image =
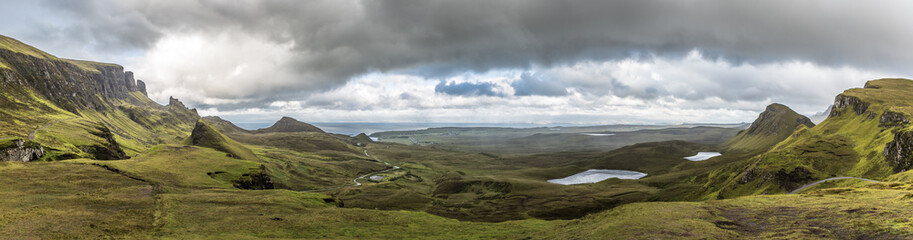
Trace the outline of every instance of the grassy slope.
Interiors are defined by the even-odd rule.
[[[0,83],[0,87],[3,89],[0,93],[0,117],[4,121],[0,121],[0,138],[13,137],[27,137],[30,132],[35,130],[48,123],[59,120],[75,117],[75,115],[60,108],[46,99],[36,94],[29,89],[18,85],[4,83]]]
[[[0,190],[0,234],[6,238],[21,239],[59,239],[125,237],[148,237],[153,227],[155,201],[152,186],[139,181],[127,178],[98,167],[57,162],[51,163],[18,163],[2,162],[0,166]]]
[[[909,93],[913,93],[913,81],[896,79],[870,81],[866,86],[875,86],[879,88],[860,88],[847,90],[842,95],[856,97],[870,104],[864,113],[858,115],[852,105],[839,110],[842,114],[830,117],[814,128],[801,128],[767,152],[755,157],[746,167],[729,169],[729,180],[721,184],[725,185],[721,194],[727,197],[766,193],[780,193],[788,191],[806,182],[836,176],[852,176],[876,179],[884,179],[894,173],[882,154],[886,144],[894,139],[893,131],[910,128],[907,126],[884,126],[880,124],[878,116],[888,110],[901,113],[910,118],[910,104],[913,100]]]
[[[754,152],[766,150],[787,138],[797,129],[801,127],[813,127],[814,125],[808,118],[797,113],[786,106],[779,104],[771,104],[759,116],[748,129],[742,131],[734,137],[722,144],[723,148],[729,151]]]
[[[117,66],[114,64],[80,60],[62,59],[23,43],[15,39],[0,35],[0,49],[8,50],[13,52],[27,55],[42,59],[64,61],[73,64],[86,71],[97,72],[97,67],[102,66]],[[0,59],[0,68],[12,69],[12,68]]]
[[[192,145],[206,147],[215,149],[229,154],[230,157],[247,160],[257,160],[257,156],[253,152],[236,141],[224,135],[213,127],[206,123],[202,120],[198,120],[190,136],[185,142],[186,145]]]
[[[913,203],[910,199],[909,183],[883,183],[854,188],[830,188],[797,195],[766,195],[700,202],[662,202],[629,204],[615,209],[576,220],[539,237],[543,239],[597,239],[609,236],[620,239],[662,239],[671,238],[694,239],[894,239],[907,239],[913,236],[913,225],[910,216]]]
[[[238,179],[243,175],[259,169],[260,164],[256,162],[232,158],[223,153],[213,149],[190,146],[166,145],[159,145],[132,159],[111,161],[87,160],[74,160],[75,162],[95,164],[117,169],[128,175],[137,177],[153,183],[169,186],[192,188],[233,188],[232,181]]]

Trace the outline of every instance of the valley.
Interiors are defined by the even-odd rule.
[[[12,38],[0,36],[0,155],[0,227],[0,235],[16,239],[198,239],[250,239],[273,238],[338,239],[573,239],[634,238],[740,239],[767,238],[798,239],[901,239],[913,237],[913,175],[908,171],[913,164],[913,96],[913,79],[877,79],[837,95],[828,117],[817,125],[783,104],[769,104],[751,124],[616,125],[580,127],[518,128],[450,127],[351,135],[333,133],[291,117],[281,117],[270,127],[248,130],[218,116],[203,116],[174,97],[162,106],[149,98],[145,84],[119,65],[58,58]]]

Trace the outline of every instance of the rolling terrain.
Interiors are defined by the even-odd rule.
[[[913,165],[913,133],[909,120],[913,110],[913,81],[904,79],[871,80],[862,88],[850,89],[837,96],[828,118],[817,125],[780,103],[769,105],[747,129],[731,126],[647,129],[629,126],[580,127],[559,130],[447,128],[371,134],[384,140],[376,143],[366,134],[353,136],[328,133],[312,125],[285,116],[267,128],[248,131],[216,116],[203,117],[173,97],[164,107],[146,97],[145,84],[119,65],[58,58],[15,40],[0,35],[0,155],[0,235],[14,239],[107,238],[148,239],[245,239],[278,238],[332,239],[530,239],[679,238],[696,239],[765,238],[798,239],[905,239],[913,237],[913,177],[907,172]],[[611,179],[587,184],[563,185],[546,182],[591,169],[629,170],[648,174],[641,179]],[[723,155],[697,162],[683,159],[701,152],[719,152]],[[805,188],[806,184],[833,178],[837,179]]]

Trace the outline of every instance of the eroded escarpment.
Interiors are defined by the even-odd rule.
[[[0,143],[0,161],[12,161],[27,162],[39,160],[45,153],[43,147],[37,143],[20,139],[16,139],[11,141],[3,143]]]
[[[861,115],[865,113],[868,109],[870,104],[862,100],[857,97],[840,94],[836,97],[832,108],[829,117],[837,117],[842,115],[845,111],[847,107],[852,107],[854,111],[857,115]]]
[[[909,170],[913,165],[913,132],[909,131],[897,131],[894,136],[894,140],[886,144],[883,153],[885,159],[893,168],[895,172],[901,172]]]

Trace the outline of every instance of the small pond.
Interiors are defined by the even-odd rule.
[[[599,182],[610,178],[629,179],[639,179],[648,175],[646,173],[624,170],[596,169],[591,169],[586,171],[563,178],[559,179],[551,179],[547,182],[565,185],[593,183]]]
[[[712,158],[712,157],[721,156],[721,153],[717,152],[698,152],[696,155],[683,158],[692,161],[703,161]]]

